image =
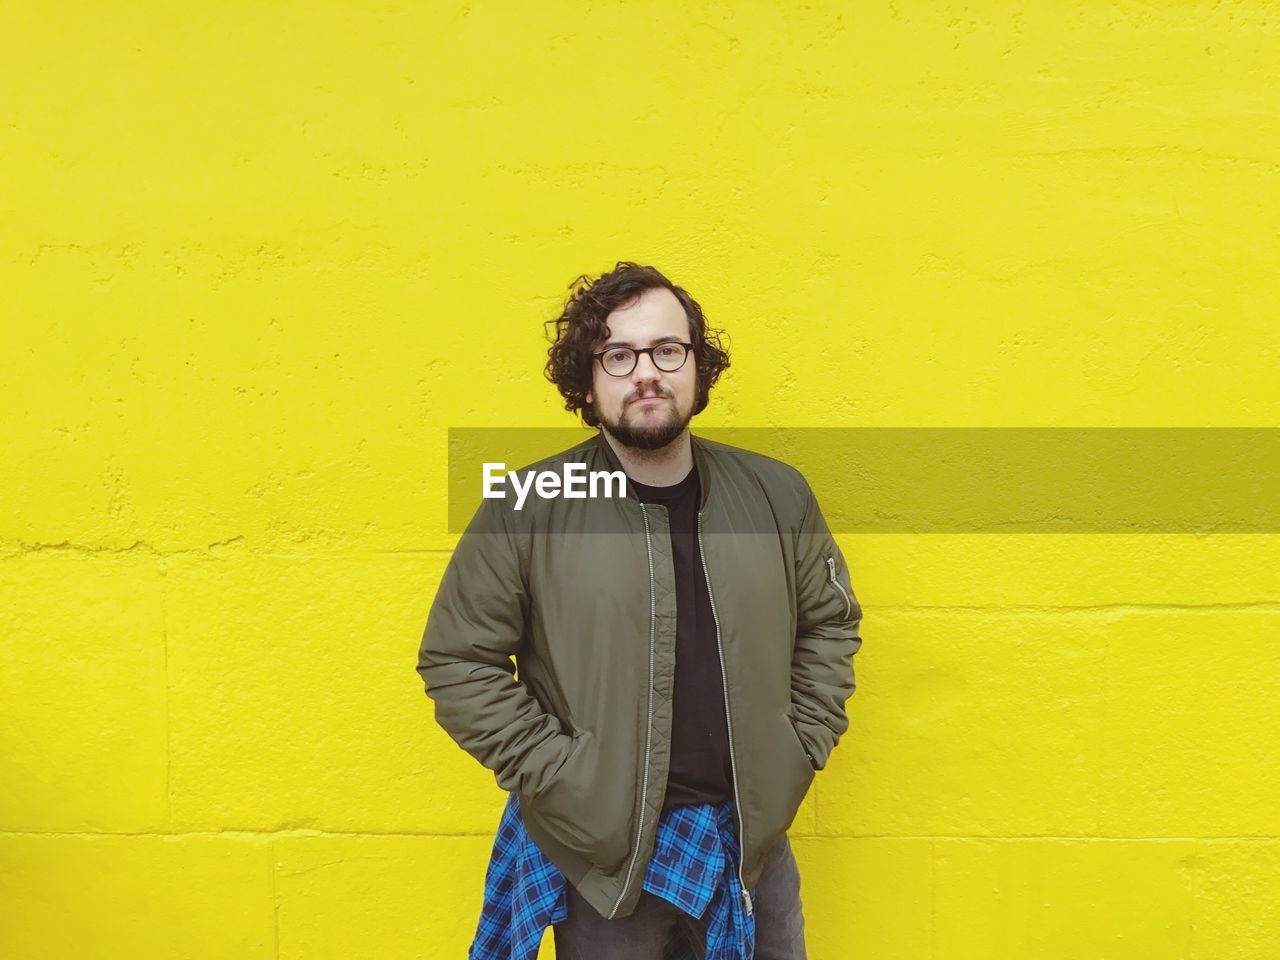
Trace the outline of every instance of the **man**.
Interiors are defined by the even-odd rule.
[[[486,884],[486,903],[472,956],[500,956],[499,942],[530,950],[545,923],[554,923],[558,957],[658,958],[677,934],[698,957],[804,958],[798,872],[786,833],[812,781],[849,725],[844,705],[855,688],[852,658],[860,646],[860,613],[844,559],[802,474],[779,460],[691,435],[689,425],[729,360],[695,300],[652,267],[625,262],[573,292],[558,320],[546,370],[570,409],[598,431],[591,439],[526,469],[550,469],[569,462],[626,474],[626,496],[532,500],[517,512],[509,501],[485,499],[455,550],[431,608],[417,664],[439,723],[510,792]]]

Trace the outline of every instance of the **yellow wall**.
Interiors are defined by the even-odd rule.
[[[9,958],[454,958],[466,954],[502,797],[491,776],[436,727],[413,665],[426,611],[454,540],[443,523],[447,426],[570,424],[542,373],[543,329],[570,278],[625,258],[651,262],[688,287],[732,338],[734,365],[696,425],[1274,426],[1280,418],[1275,303],[1280,290],[1280,15],[1266,3],[890,4],[42,4],[0,5],[0,288],[3,298],[0,578],[0,955]],[[1280,552],[1274,535],[841,535],[865,617],[851,727],[793,827],[814,958],[1271,958],[1280,955]]]

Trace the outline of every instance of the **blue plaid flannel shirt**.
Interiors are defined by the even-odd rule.
[[[706,945],[706,960],[753,960],[755,931],[754,916],[745,909],[737,869],[738,858],[731,800],[717,805],[705,804],[672,808],[660,822],[642,888],[674,904],[695,919],[710,911]],[[546,927],[567,919],[566,877],[542,853],[525,829],[516,792],[510,793],[500,822],[486,876],[484,901],[476,934],[468,955],[469,960],[535,960]],[[687,950],[671,960],[694,960],[693,954]]]

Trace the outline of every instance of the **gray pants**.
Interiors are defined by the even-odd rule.
[[[703,960],[708,914],[696,921],[678,907],[644,890],[633,912],[627,917],[606,920],[571,885],[566,883],[568,901],[566,921],[553,926],[557,960],[664,960],[665,950],[677,936],[693,947],[693,956]],[[804,923],[800,894],[800,875],[787,835],[767,853],[762,873],[753,894],[755,927],[755,960],[807,960],[804,939]]]

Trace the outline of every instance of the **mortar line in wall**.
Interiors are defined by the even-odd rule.
[[[1239,602],[1169,603],[1115,603],[1043,605],[994,603],[986,605],[939,604],[877,604],[873,609],[868,604],[867,609],[892,612],[960,613],[989,616],[993,614],[1015,616],[1026,613],[1036,614],[1091,613],[1174,613],[1219,611],[1240,612],[1280,613],[1280,604],[1273,601]]]
[[[171,785],[172,747],[171,742],[172,722],[171,699],[171,685],[167,620],[167,559],[161,555],[158,561],[160,573],[160,596],[162,632],[164,690],[164,817],[163,822],[166,827],[170,826],[172,816]]]
[[[472,832],[398,832],[287,830],[276,831],[224,830],[182,831],[170,833],[152,832],[68,831],[30,831],[0,830],[0,838],[48,838],[52,839],[129,838],[143,839],[220,838],[260,841],[265,838],[331,838],[376,839],[382,838],[493,839],[493,830]],[[1220,842],[1257,842],[1280,843],[1280,835],[1148,836],[1053,835],[1047,834],[1009,835],[975,834],[943,834],[921,835],[889,834],[823,834],[815,832],[788,832],[795,839],[856,841],[867,840],[937,841],[944,840],[971,840],[989,842],[1052,841],[1075,842],[1211,843]]]
[[[1196,955],[1195,920],[1196,904],[1200,897],[1202,878],[1202,859],[1199,854],[1198,846],[1193,848],[1191,871],[1192,885],[1192,893],[1188,907],[1187,946],[1186,955],[1189,959]]]
[[[1107,725],[1102,719],[1109,716],[1109,670],[1107,661],[1112,648],[1112,644],[1104,644],[1101,656],[1101,674],[1100,678],[1101,696],[1101,709],[1098,726],[1098,753],[1095,780],[1095,833],[1101,834],[1104,820],[1104,772],[1107,768],[1106,761]]]
[[[279,863],[278,850],[278,839],[273,837],[270,847],[271,852],[273,907],[273,934],[274,956],[275,960],[279,960],[280,954],[280,896],[278,884]]]
[[[930,956],[936,960],[937,955],[937,840],[930,840]]]
[[[813,826],[814,835],[824,836],[823,823],[821,815],[820,798],[821,785],[816,777],[811,783],[811,790],[813,797],[813,807],[814,811]],[[801,834],[796,834],[796,836],[801,836]]]

